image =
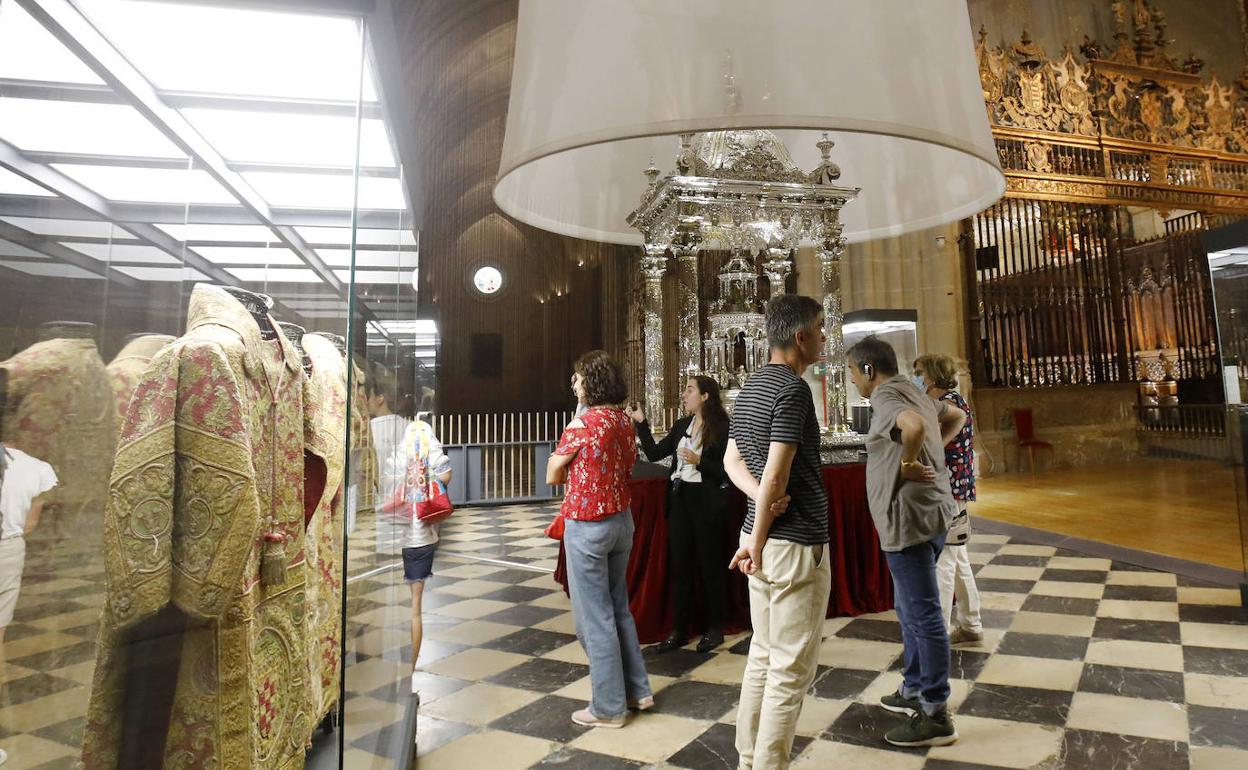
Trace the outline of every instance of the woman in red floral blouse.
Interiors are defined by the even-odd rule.
[[[576,362],[572,389],[588,410],[569,424],[548,464],[547,483],[567,485],[560,514],[565,518],[564,545],[575,626],[590,663],[592,698],[587,708],[573,713],[572,721],[585,726],[622,728],[629,709],[648,710],[654,703],[627,594],[626,571],[632,546],[634,526],[630,510],[629,482],[636,457],[635,435],[630,419],[620,406],[627,395],[622,368],[604,351],[591,351]]]

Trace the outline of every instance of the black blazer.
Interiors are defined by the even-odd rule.
[[[693,420],[692,415],[676,421],[661,442],[655,442],[648,421],[634,425],[646,458],[652,462],[657,462],[666,457],[671,457],[668,476],[675,472],[678,458],[677,451],[679,442],[688,432]],[[725,489],[729,483],[724,466],[724,457],[729,436],[725,435],[713,446],[707,448],[704,444],[701,460],[696,467],[708,489]]]

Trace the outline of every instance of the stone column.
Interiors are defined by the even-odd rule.
[[[678,374],[682,381],[689,376],[702,373],[702,343],[700,331],[699,278],[698,251],[694,246],[684,246],[677,249],[676,254],[678,306]]]
[[[657,427],[662,427],[663,408],[665,403],[664,373],[663,296],[662,280],[666,272],[668,259],[663,245],[647,244],[640,264],[645,282],[644,322],[645,389],[644,399],[646,411],[652,423]]]
[[[841,281],[841,260],[845,250],[845,240],[841,235],[844,226],[839,222],[839,212],[833,211],[828,216],[824,239],[818,252],[820,262],[826,337],[824,377],[825,403],[827,418],[827,432],[833,434],[850,433],[847,405]]]
[[[786,280],[793,267],[788,251],[781,249],[769,249],[769,259],[763,264],[763,268],[770,285],[770,297],[774,298],[786,293]]]

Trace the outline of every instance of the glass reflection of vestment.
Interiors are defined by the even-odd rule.
[[[114,396],[107,372],[94,340],[86,336],[56,337],[60,328],[80,327],[73,334],[93,334],[93,324],[47,324],[40,335],[47,337],[0,364],[9,373],[3,435],[17,448],[52,465],[61,484],[49,494],[41,521],[31,539],[75,537],[98,541],[107,492],[115,438]]]

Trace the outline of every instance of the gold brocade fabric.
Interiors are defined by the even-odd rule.
[[[351,434],[352,456],[359,466],[353,477],[359,479],[360,509],[368,509],[374,506],[375,489],[378,476],[378,469],[372,443],[370,416],[366,407],[367,401],[364,371],[353,363],[353,374],[354,390],[351,408]]]
[[[338,699],[341,679],[342,599],[343,591],[342,552],[345,527],[344,510],[344,457],[347,399],[345,359],[331,341],[317,334],[306,334],[301,343],[312,364],[312,375],[305,382],[305,443],[307,450],[325,462],[326,478],[324,490],[307,525],[306,550],[309,573],[307,588],[309,655],[309,696],[314,724],[327,715]]]
[[[60,482],[50,494],[34,537],[73,537],[98,541],[108,488],[108,479],[115,441],[114,398],[105,366],[92,339],[62,339],[40,341],[0,364],[9,372],[3,434],[6,440],[25,452],[52,465]]]
[[[309,728],[303,496],[304,472],[303,376],[300,356],[285,338],[263,341],[254,319],[230,294],[202,283],[192,293],[187,334],[155,355],[137,387],[120,436],[105,518],[104,547],[108,585],[81,759],[88,770],[132,770],[136,752],[164,743],[163,759],[145,760],[141,767],[185,770],[302,769]],[[150,668],[150,656],[131,653],[151,623],[168,616],[172,606],[184,623],[178,634],[155,638],[157,651],[181,644],[166,680],[135,674]],[[287,566],[284,582],[266,587],[260,577],[265,533],[285,534],[278,546]],[[151,703],[172,703],[170,708],[153,709]]]
[[[153,334],[136,338],[127,343],[107,367],[108,374],[115,400],[117,430],[119,431],[125,419],[130,399],[137,385],[153,356],[166,345],[174,341],[174,336]]]

